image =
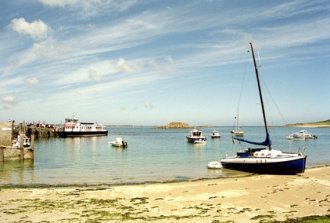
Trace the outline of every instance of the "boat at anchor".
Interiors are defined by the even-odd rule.
[[[193,129],[186,137],[188,142],[191,143],[198,144],[202,144],[206,143],[207,137],[206,137],[201,133],[203,132],[197,129]]]
[[[257,67],[253,48],[252,43],[250,43],[251,51],[258,87],[260,101],[263,118],[266,137],[263,142],[255,142],[251,141],[238,137],[233,137],[233,139],[238,141],[243,142],[254,145],[261,146],[257,148],[249,148],[243,151],[237,152],[236,156],[228,157],[221,159],[220,162],[223,168],[233,169],[243,171],[256,173],[275,174],[296,174],[304,172],[307,158],[308,157],[301,152],[293,153],[287,152],[283,152],[279,150],[273,150],[268,129],[265,111],[262,94],[259,78],[258,67]]]
[[[89,122],[79,122],[79,121],[73,114],[72,118],[66,118],[64,123],[63,126],[57,129],[56,132],[59,137],[66,137],[85,136],[104,136],[108,135],[108,131],[102,124]]]
[[[299,132],[293,133],[287,136],[286,138],[290,140],[295,140],[299,139],[303,140],[310,139],[317,139],[317,136],[313,134],[307,132],[307,130],[300,130]]]
[[[211,136],[212,139],[219,139],[221,136],[219,132],[220,131],[214,130],[213,129]]]

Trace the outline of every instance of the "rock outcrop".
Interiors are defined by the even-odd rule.
[[[165,128],[163,129],[172,128],[192,128],[192,127],[185,123],[181,122],[172,122],[168,123],[168,124],[164,126],[160,126],[159,128]]]

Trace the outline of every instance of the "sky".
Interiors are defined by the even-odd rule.
[[[280,0],[274,1],[252,0],[182,0],[178,1],[140,0],[2,0],[0,10],[0,122],[9,120],[33,122],[60,123],[73,115],[83,121],[94,121],[109,125],[164,125],[172,121],[180,121],[193,125],[234,125],[237,115],[240,125],[262,125],[260,105],[249,42],[252,42],[256,53],[264,97],[267,118],[270,125],[280,125],[299,122],[309,122],[330,119],[330,0]]]

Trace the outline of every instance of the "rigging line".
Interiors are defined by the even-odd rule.
[[[246,58],[245,61],[243,77],[242,83],[241,85],[239,97],[236,111],[236,115],[234,125],[235,127],[235,124],[238,129],[239,115],[239,111],[240,103],[243,91],[243,86],[244,88],[245,81],[247,74],[247,68],[249,60],[250,59]]]
[[[267,84],[262,75],[261,74],[260,78],[262,81],[263,85],[262,87],[267,90],[266,91],[270,97],[272,102],[275,106],[277,111],[281,117],[282,121],[286,124],[284,125],[288,124],[288,123],[285,118],[281,111],[280,111],[279,107],[276,102],[272,95],[270,90]],[[261,66],[261,61],[259,53],[259,51],[257,51],[257,57],[258,55],[257,60],[258,64],[257,65],[259,69]]]
[[[263,77],[261,77],[263,84],[264,89],[266,89],[266,91],[275,107],[277,111],[281,117],[281,118],[285,125],[288,124],[287,120],[285,118],[276,102],[276,101],[271,93],[271,92],[267,84],[264,80]]]

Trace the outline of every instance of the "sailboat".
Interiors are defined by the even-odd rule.
[[[235,116],[236,124],[236,129],[233,129],[229,132],[234,136],[239,137],[243,137],[244,135],[244,131],[239,127],[238,122],[239,118],[238,120],[238,114],[236,118]]]
[[[296,174],[304,172],[307,158],[307,156],[300,152],[296,153],[283,152],[281,151],[272,149],[272,145],[269,134],[268,129],[264,106],[261,88],[259,78],[258,67],[257,67],[252,43],[250,43],[251,50],[256,76],[263,118],[266,137],[263,142],[255,142],[247,140],[237,137],[232,137],[236,140],[250,144],[254,145],[263,146],[260,148],[249,148],[243,151],[237,152],[236,156],[229,157],[219,160],[223,168],[233,169],[242,171],[255,173],[274,174]]]

